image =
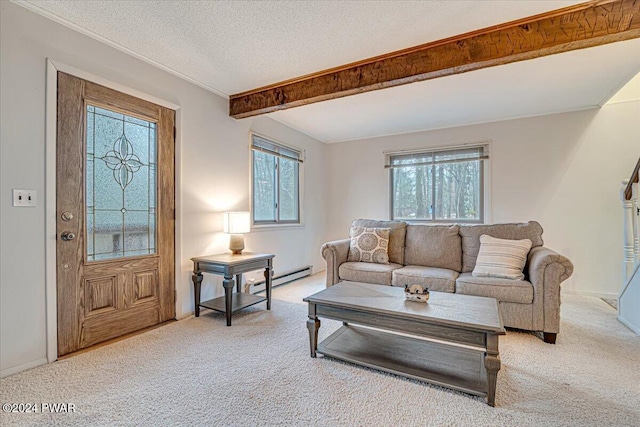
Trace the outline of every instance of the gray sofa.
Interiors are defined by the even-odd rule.
[[[536,222],[485,225],[431,224],[414,224],[401,221],[382,221],[358,219],[351,225],[367,227],[382,227],[391,229],[388,248],[389,264],[380,264],[360,262],[347,262],[350,240],[346,239],[325,243],[322,247],[322,255],[327,264],[326,283],[328,287],[340,281],[354,281],[396,286],[407,284],[422,284],[428,286],[430,290],[496,298],[499,302],[505,327],[543,332],[545,342],[554,343],[559,330],[560,312],[560,284],[573,274],[573,265],[567,258],[543,246],[542,227]],[[518,280],[472,276],[480,245],[480,236],[484,234],[503,239],[530,239],[533,244],[524,270],[525,280]]]

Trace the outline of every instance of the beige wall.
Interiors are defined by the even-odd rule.
[[[606,105],[601,109],[514,120],[335,144],[329,146],[329,160],[331,167],[329,225],[329,236],[333,239],[346,237],[351,219],[360,217],[389,218],[388,188],[389,184],[388,172],[383,167],[385,159],[382,151],[400,149],[452,145],[491,140],[491,213],[493,222],[537,220],[543,225],[545,244],[570,258],[575,265],[575,273],[563,288],[570,291],[616,295],[620,290],[622,282],[622,212],[619,194],[622,179],[630,174],[640,154],[640,101]]]
[[[137,59],[16,5],[5,1],[0,3],[0,41],[1,45],[0,86],[1,99],[0,192],[1,239],[0,248],[0,368],[3,375],[44,362],[46,354],[45,265],[45,75],[46,57],[181,106],[181,184],[178,190],[181,206],[179,237],[182,241],[178,291],[183,302],[177,313],[190,313],[193,305],[192,286],[190,282],[191,257],[228,250],[228,236],[222,233],[222,212],[228,210],[248,210],[250,205],[250,165],[249,132],[253,130],[305,150],[307,161],[304,167],[304,226],[295,228],[253,232],[245,237],[247,250],[276,253],[275,270],[280,271],[304,265],[313,265],[316,272],[324,269],[318,249],[324,240],[326,195],[325,180],[325,146],[311,138],[264,117],[237,121],[228,117],[226,100]],[[11,206],[12,188],[38,190],[38,208],[15,208]],[[220,278],[206,274],[202,293],[204,298],[222,293]]]

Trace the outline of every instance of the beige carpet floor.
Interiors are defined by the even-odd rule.
[[[77,412],[64,414],[0,414],[0,425],[134,426],[416,426],[439,425],[462,426],[640,426],[640,338],[617,322],[614,310],[600,299],[573,295],[563,295],[561,333],[555,346],[546,344],[532,334],[511,331],[499,342],[503,365],[498,377],[497,408],[488,407],[481,398],[320,357],[314,360],[309,357],[305,306],[300,299],[323,288],[324,276],[318,275],[273,290],[275,301],[269,313],[260,305],[236,314],[233,327],[225,327],[222,314],[207,312],[199,318],[189,318],[77,356],[0,380],[1,402],[64,402],[76,404]],[[324,321],[320,331],[322,339],[339,326],[337,322]]]

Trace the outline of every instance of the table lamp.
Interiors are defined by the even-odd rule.
[[[223,215],[223,232],[230,234],[230,241],[229,248],[233,254],[241,254],[244,247],[244,242],[243,233],[247,233],[250,232],[250,212],[225,212]]]

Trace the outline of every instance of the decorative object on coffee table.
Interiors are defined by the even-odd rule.
[[[243,234],[250,232],[250,212],[227,212],[223,214],[223,232],[230,234],[230,243],[229,248],[233,254],[241,254],[243,249],[245,248]]]
[[[420,302],[424,303],[428,302],[430,295],[428,288],[421,285],[411,285],[405,284],[405,291],[404,295],[406,300]]]

